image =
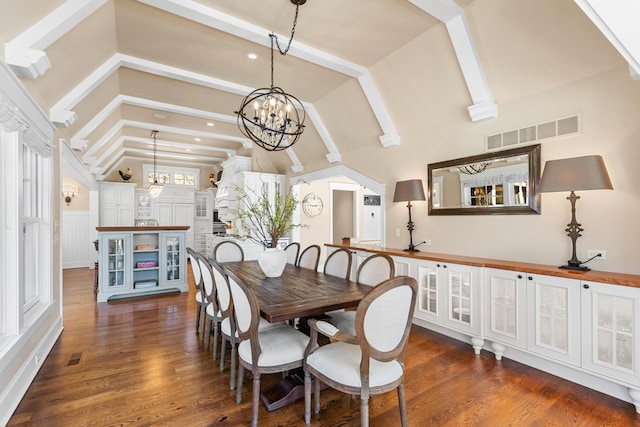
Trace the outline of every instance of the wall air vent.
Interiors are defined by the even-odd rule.
[[[550,139],[579,134],[581,131],[581,114],[577,114],[551,121],[528,126],[491,135],[486,137],[486,150],[491,151],[496,150],[534,143],[544,142]]]

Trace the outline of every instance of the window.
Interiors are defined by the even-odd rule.
[[[42,163],[40,155],[27,146],[22,146],[23,185],[22,242],[21,265],[23,273],[24,309],[25,314],[40,300],[38,269],[31,268],[34,265],[39,265],[38,249],[40,245],[39,238],[42,225],[42,218],[40,186],[42,179]]]
[[[158,178],[157,180],[159,184],[170,184],[197,188],[199,184],[199,178],[200,170],[193,168],[180,168],[165,166],[159,166],[157,172]],[[143,175],[147,177],[147,182],[149,185],[154,183],[155,179],[155,175],[153,169],[153,165],[149,164],[143,164]]]

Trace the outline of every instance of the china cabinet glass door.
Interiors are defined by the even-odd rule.
[[[163,250],[163,262],[166,267],[163,272],[163,283],[170,284],[173,282],[183,282],[186,278],[186,268],[184,256],[184,240],[183,235],[175,233],[163,233],[161,238]]]
[[[130,284],[128,283],[128,272],[130,268],[129,262],[127,254],[129,253],[130,249],[131,240],[129,235],[113,235],[106,239],[106,263],[107,269],[105,277],[106,281],[104,288],[109,290],[129,288]]]

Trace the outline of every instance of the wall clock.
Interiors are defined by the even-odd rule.
[[[303,212],[309,217],[314,217],[318,215],[322,212],[323,208],[323,203],[321,198],[314,193],[309,193],[303,198],[302,205]]]

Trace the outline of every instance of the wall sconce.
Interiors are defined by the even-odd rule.
[[[63,186],[63,190],[62,195],[67,205],[68,206],[69,206],[71,201],[78,193],[78,187],[72,185],[66,184],[64,185]]]

